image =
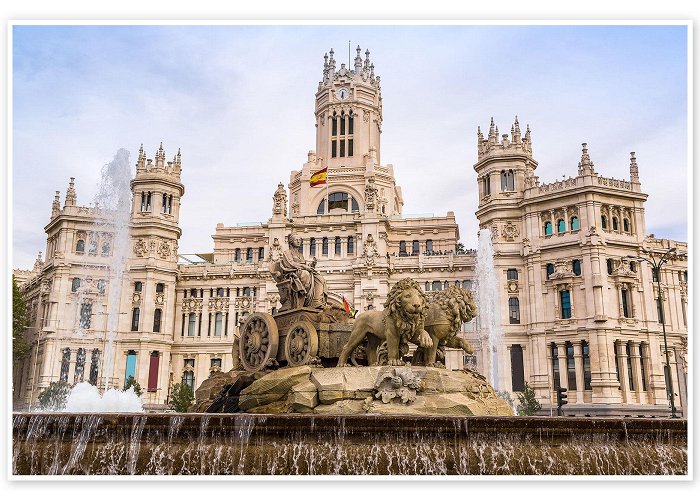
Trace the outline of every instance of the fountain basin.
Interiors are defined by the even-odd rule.
[[[559,417],[463,417],[363,415],[332,416],[328,415],[178,414],[142,414],[13,413],[12,476],[60,475],[478,475],[688,475],[687,420]]]

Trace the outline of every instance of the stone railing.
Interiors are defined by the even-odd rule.
[[[604,186],[627,190],[632,190],[632,185],[630,181],[621,180],[612,178],[598,177],[598,185]]]
[[[576,178],[570,177],[561,181],[556,181],[551,183],[539,185],[539,193],[543,193],[559,191],[565,189],[576,187],[577,183]]]

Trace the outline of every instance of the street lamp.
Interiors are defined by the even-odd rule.
[[[657,260],[653,253],[643,248],[639,250],[648,257],[638,256],[628,256],[629,259],[640,261],[645,261],[651,266],[653,275],[656,279],[658,286],[659,313],[662,326],[666,363],[667,377],[669,389],[669,395],[671,407],[671,418],[678,418],[675,405],[673,383],[668,351],[666,330],[665,325],[665,316],[663,302],[663,291],[661,281],[661,268],[669,260],[685,256],[684,252],[677,255],[675,246],[668,250]]]

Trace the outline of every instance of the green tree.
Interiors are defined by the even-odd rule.
[[[496,391],[496,395],[501,399],[507,402],[512,409],[514,406],[514,402],[512,397],[510,393],[509,392],[504,390],[505,391]]]
[[[12,283],[13,299],[12,311],[13,315],[12,342],[13,361],[19,361],[25,358],[30,351],[30,345],[27,341],[24,335],[26,329],[29,325],[29,316],[26,303],[16,282],[13,275]]]
[[[524,391],[517,394],[519,402],[517,409],[518,415],[527,416],[531,416],[536,414],[541,409],[541,405],[537,399],[534,389],[526,382],[524,387]]]
[[[132,387],[134,388],[134,391],[137,396],[141,396],[142,394],[142,389],[139,383],[135,380],[134,376],[130,375],[127,379],[124,386],[123,390],[125,391]]]
[[[190,386],[184,383],[177,383],[173,388],[171,393],[169,402],[170,408],[177,412],[187,412],[194,400],[194,393]]]
[[[40,410],[47,411],[58,411],[64,409],[66,404],[67,399],[72,387],[68,382],[60,381],[55,382],[51,382],[48,387],[41,392],[38,397],[39,406]]]

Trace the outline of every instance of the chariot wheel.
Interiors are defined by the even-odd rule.
[[[246,370],[254,372],[264,369],[270,360],[275,361],[277,355],[279,338],[277,326],[273,316],[267,313],[256,312],[245,321],[241,328],[240,332],[239,348],[240,360]]]
[[[317,331],[313,324],[307,321],[298,321],[289,328],[286,338],[284,349],[285,355],[289,366],[299,366],[308,364],[317,357],[319,345],[319,339]]]

